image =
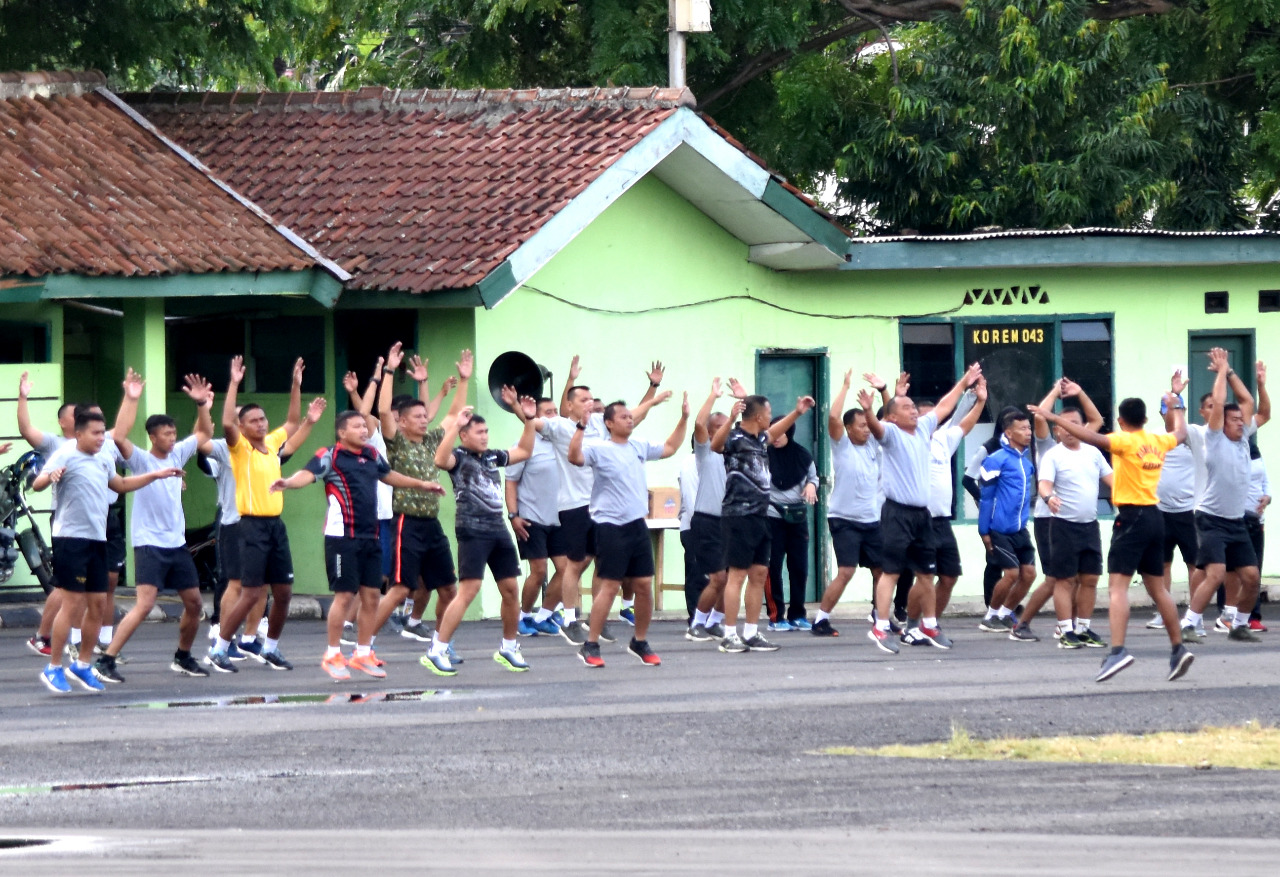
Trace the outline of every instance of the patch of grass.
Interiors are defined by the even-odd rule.
[[[944,741],[915,745],[894,745],[874,748],[833,747],[822,750],[820,754],[842,756],[870,756],[924,759],[1059,762],[1107,764],[1183,766],[1196,768],[1229,767],[1248,769],[1280,770],[1280,729],[1251,721],[1241,726],[1207,727],[1191,732],[1162,732],[1136,735],[1112,734],[1094,737],[1074,736],[1027,738],[975,739],[962,727],[953,723],[951,738]]]

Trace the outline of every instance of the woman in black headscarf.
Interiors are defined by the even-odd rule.
[[[793,425],[767,449],[772,483],[768,513],[772,537],[769,578],[770,586],[766,593],[771,631],[808,630],[812,627],[806,616],[805,597],[808,576],[809,534],[809,507],[816,502],[818,479],[813,459],[809,451],[794,441],[795,429]],[[784,559],[790,583],[791,598],[789,606],[784,602],[782,582]],[[774,423],[783,418],[775,416]]]

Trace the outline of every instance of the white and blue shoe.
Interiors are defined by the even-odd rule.
[[[65,672],[63,666],[46,666],[41,675],[41,680],[46,687],[52,692],[56,694],[63,694],[70,693],[72,689],[66,678]]]
[[[519,636],[525,637],[536,636],[541,632],[534,623],[532,617],[526,617],[522,616],[518,621],[517,632]]]
[[[514,672],[523,672],[528,670],[529,666],[523,657],[518,642],[510,649],[501,648],[494,653],[493,659],[503,667]]]
[[[533,627],[538,633],[546,635],[558,635],[562,627],[556,622],[554,614],[540,621],[533,621]]]
[[[72,678],[87,690],[96,693],[101,692],[105,689],[105,685],[94,676],[92,666],[87,666],[83,668],[78,667],[73,663],[69,669],[69,672]]]

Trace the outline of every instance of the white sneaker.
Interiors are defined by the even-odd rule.
[[[1165,629],[1165,625],[1160,615],[1156,614],[1151,620],[1149,620],[1145,626],[1148,629],[1157,630],[1161,630]]]

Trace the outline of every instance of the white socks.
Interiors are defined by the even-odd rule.
[[[742,628],[742,637],[744,640],[748,640],[757,635],[758,629],[758,625],[753,623],[745,623],[744,621]]]
[[[815,623],[830,619],[830,613],[824,611],[820,609],[816,613],[816,618]]]

